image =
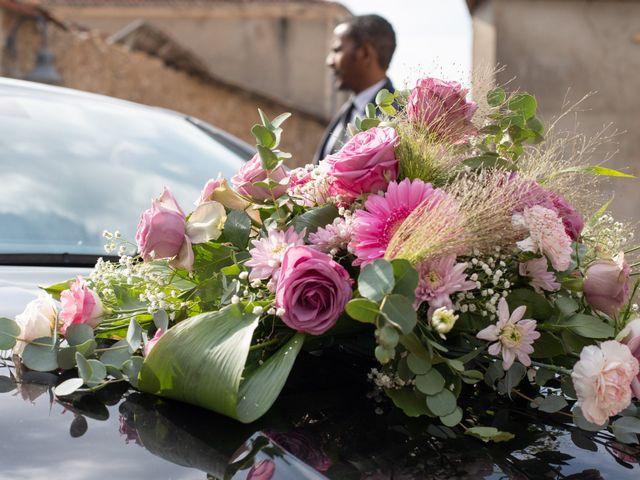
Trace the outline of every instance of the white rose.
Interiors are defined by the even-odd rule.
[[[41,293],[37,298],[30,302],[22,313],[17,315],[15,319],[21,330],[20,337],[27,341],[32,341],[41,337],[50,337],[53,333],[57,319],[57,310],[56,305],[52,297],[47,294]],[[21,355],[28,342],[24,341],[18,341],[14,347],[13,352],[17,355]]]
[[[205,243],[210,240],[215,240],[219,238],[222,232],[223,227],[226,220],[226,213],[222,204],[215,201],[201,203],[190,216],[186,224],[186,234],[193,244]]]

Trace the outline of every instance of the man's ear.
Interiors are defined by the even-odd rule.
[[[377,52],[371,43],[366,42],[361,45],[362,57],[363,61],[368,65],[378,65],[378,57]]]

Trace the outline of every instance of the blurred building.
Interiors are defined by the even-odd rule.
[[[514,79],[509,86],[533,93],[538,98],[540,116],[548,121],[590,92],[597,92],[580,106],[578,117],[569,115],[560,122],[560,128],[574,129],[591,136],[610,123],[624,134],[617,137],[619,152],[607,166],[640,176],[640,31],[640,0],[467,0],[473,21],[473,68],[476,73],[497,64],[505,67],[497,75],[496,82],[501,83]],[[640,186],[637,180],[618,179],[610,182],[617,195],[612,208],[616,215],[627,220],[640,221]],[[594,164],[601,158],[596,154]]]
[[[12,0],[0,0],[0,76],[27,78],[40,63],[37,59],[46,37],[46,52],[55,57],[49,59],[65,86],[177,110],[210,122],[251,143],[256,143],[249,130],[258,121],[257,107],[273,117],[285,111],[295,113],[285,126],[282,148],[293,153],[292,166],[309,163],[327,121],[338,103],[329,73],[324,62],[333,27],[349,12],[337,4],[317,0],[260,0],[231,2],[220,0],[40,0],[39,5]]]

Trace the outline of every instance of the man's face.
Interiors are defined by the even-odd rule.
[[[358,87],[360,83],[364,66],[362,62],[362,48],[357,46],[355,42],[348,34],[349,26],[345,24],[340,24],[334,30],[334,36],[332,41],[331,48],[326,60],[326,64],[334,72],[336,86],[339,90],[358,91]]]

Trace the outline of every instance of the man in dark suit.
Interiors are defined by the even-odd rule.
[[[394,88],[386,73],[396,46],[395,32],[387,20],[377,15],[363,15],[349,18],[334,29],[334,36],[330,52],[327,57],[327,66],[334,71],[336,87],[340,90],[353,92],[351,98],[344,104],[330,123],[314,156],[314,164],[340,149],[348,139],[347,125],[355,120],[356,116],[364,117],[366,105],[375,102],[376,95],[382,88],[393,92]]]

